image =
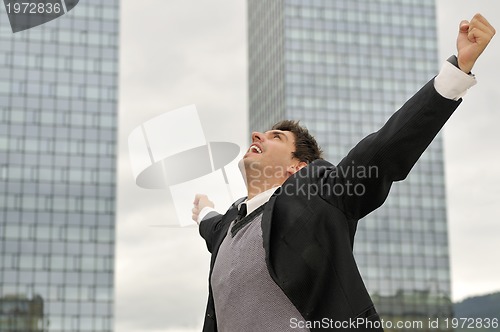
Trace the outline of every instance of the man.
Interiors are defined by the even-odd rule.
[[[239,164],[248,188],[248,196],[234,203],[223,216],[215,212],[212,204],[205,195],[195,195],[192,219],[200,223],[200,232],[212,254],[209,278],[209,297],[203,331],[316,331],[335,328],[346,330],[383,331],[379,318],[358,271],[352,252],[353,242],[358,220],[377,208],[385,201],[393,182],[403,180],[421,155],[459,104],[466,90],[475,84],[475,79],[470,73],[474,64],[495,33],[495,29],[478,13],[471,21],[461,21],[457,41],[458,56],[449,58],[438,75],[428,83],[399,110],[388,121],[380,130],[366,137],[336,166],[321,159],[321,151],[313,137],[294,121],[282,121],[265,133],[253,132],[251,146]]]

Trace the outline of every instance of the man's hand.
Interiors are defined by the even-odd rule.
[[[192,210],[192,219],[196,222],[198,223],[198,217],[201,210],[205,207],[209,207],[214,208],[214,203],[208,199],[207,195],[200,194],[196,194],[193,203],[194,206]]]
[[[476,14],[470,22],[465,20],[460,23],[459,30],[459,34],[457,39],[458,63],[459,68],[466,73],[470,73],[476,61],[487,46],[496,32],[489,22],[480,14]]]

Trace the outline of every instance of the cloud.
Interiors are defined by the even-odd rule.
[[[126,238],[122,245],[117,245],[117,250],[122,257],[116,263],[116,287],[119,291],[116,295],[116,309],[121,318],[117,320],[117,331],[163,329],[170,327],[198,327],[202,322],[206,300],[209,256],[203,241],[200,241],[196,229],[190,228],[175,229],[140,226],[136,224],[136,219],[131,216],[133,220],[120,228],[119,237]]]

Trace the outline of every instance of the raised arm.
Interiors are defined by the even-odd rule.
[[[209,252],[212,252],[213,247],[213,243],[218,231],[221,231],[219,226],[224,216],[218,213],[214,209],[214,203],[208,199],[207,195],[200,194],[196,194],[193,202],[192,215],[192,219],[199,224],[199,231],[201,236],[205,239]]]
[[[350,186],[358,186],[358,194],[344,195],[339,202],[342,210],[353,219],[359,219],[380,206],[385,200],[393,182],[403,180],[408,174],[418,159],[435,137],[448,119],[461,102],[460,97],[466,91],[459,91],[461,87],[467,89],[467,83],[456,82],[462,80],[472,80],[468,75],[479,57],[489,43],[495,33],[494,29],[483,16],[477,13],[470,22],[464,20],[460,23],[457,44],[458,57],[455,64],[460,70],[448,64],[437,77],[429,82],[398,111],[394,114],[379,131],[371,134],[357,144],[337,166],[337,174],[342,175],[340,182]],[[351,168],[358,172],[349,172]]]

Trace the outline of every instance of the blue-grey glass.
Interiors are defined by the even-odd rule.
[[[0,34],[3,46],[0,53],[0,179],[0,302],[10,301],[20,306],[34,308],[28,318],[40,321],[46,331],[112,331],[112,326],[115,196],[117,85],[118,1],[112,0],[104,6],[101,1],[88,1],[74,8],[71,15],[66,15],[48,24],[23,32],[23,38],[14,38],[6,16],[0,16]],[[106,15],[93,15],[98,6]],[[36,331],[23,324],[23,331]],[[4,329],[3,316],[0,320],[0,331]],[[37,310],[41,303],[44,311]]]

